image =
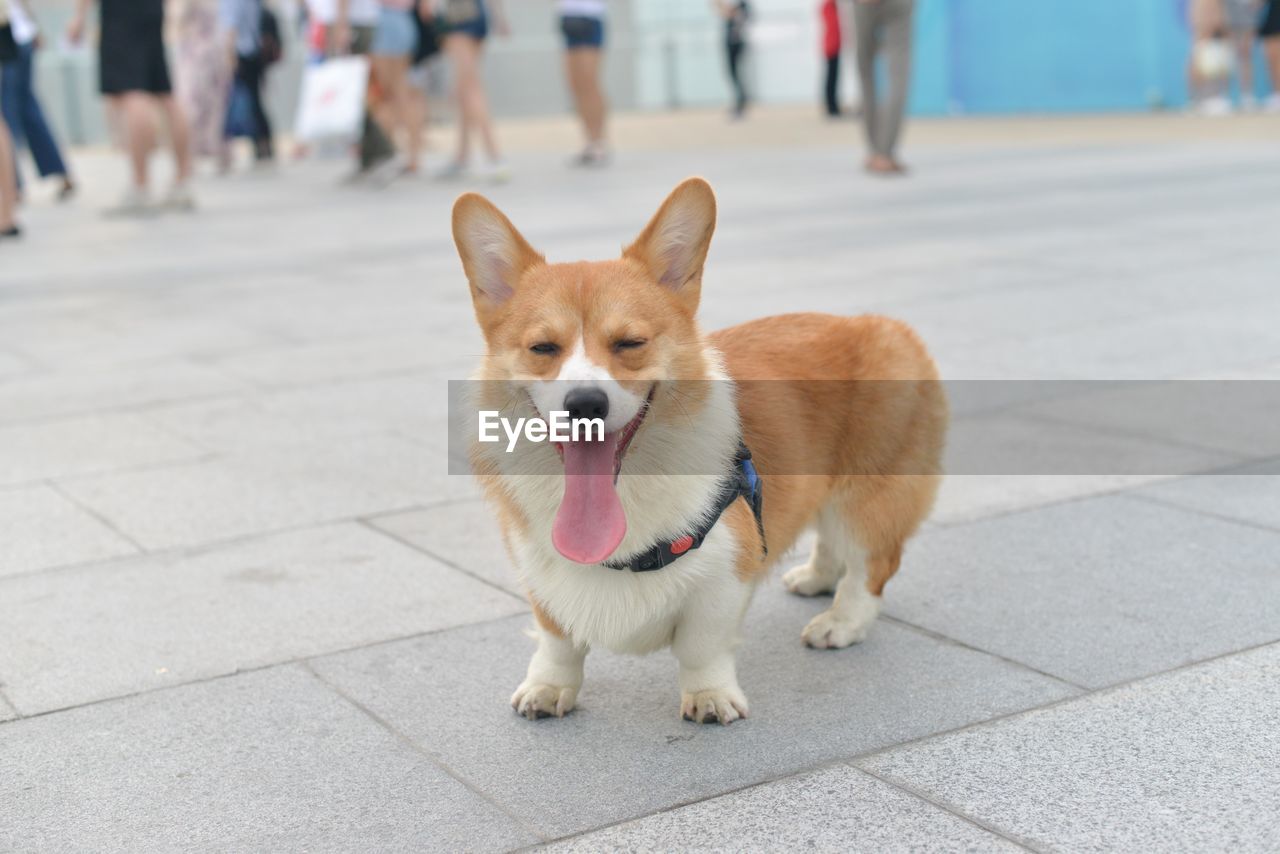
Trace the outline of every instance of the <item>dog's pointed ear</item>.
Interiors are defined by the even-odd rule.
[[[454,238],[470,287],[477,316],[482,325],[486,325],[495,310],[499,309],[513,294],[523,274],[532,266],[545,263],[544,257],[533,249],[502,212],[487,199],[477,193],[466,193],[458,198],[453,208],[452,225]]]
[[[702,272],[716,221],[716,201],[711,187],[704,179],[688,178],[675,188],[636,240],[623,251],[623,257],[638,261],[646,266],[655,281],[671,290],[692,312],[696,311],[699,302]]]

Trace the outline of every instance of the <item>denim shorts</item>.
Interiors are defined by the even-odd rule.
[[[384,7],[380,11],[377,25],[370,51],[373,56],[411,57],[417,48],[418,36],[417,28],[410,16],[415,13],[410,10],[389,9]]]
[[[604,23],[601,18],[585,16],[562,16],[560,20],[562,33],[565,39],[566,48],[571,50],[577,48],[589,48],[598,49],[602,48],[604,41]]]

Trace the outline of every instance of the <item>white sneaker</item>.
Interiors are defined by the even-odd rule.
[[[476,177],[494,184],[500,184],[508,182],[511,178],[511,171],[505,161],[499,160],[490,161],[484,166],[476,170]]]
[[[1265,101],[1263,105],[1263,110],[1268,113],[1280,113],[1280,93],[1272,93]]]
[[[1241,98],[1240,108],[1242,112],[1252,113],[1257,111],[1259,106],[1257,98],[1252,94],[1244,94]]]
[[[111,218],[135,218],[153,215],[155,211],[151,203],[149,195],[145,189],[131,186],[123,195],[119,203],[103,211],[104,216]]]
[[[188,185],[184,183],[177,183],[172,186],[160,205],[166,210],[182,212],[193,212],[196,207],[195,199]]]
[[[1230,115],[1233,111],[1232,103],[1225,97],[1219,96],[1207,98],[1199,104],[1199,114],[1210,117],[1221,117]]]

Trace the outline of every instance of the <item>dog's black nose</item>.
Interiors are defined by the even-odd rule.
[[[607,417],[609,412],[609,401],[607,393],[602,389],[594,387],[573,389],[566,394],[564,401],[564,406],[571,419],[603,419]]]

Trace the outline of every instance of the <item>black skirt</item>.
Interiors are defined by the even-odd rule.
[[[115,0],[109,3],[104,0],[101,11],[101,40],[99,48],[99,83],[102,94],[113,95],[134,92],[169,94],[172,90],[163,40],[163,14],[161,4],[150,0]]]

